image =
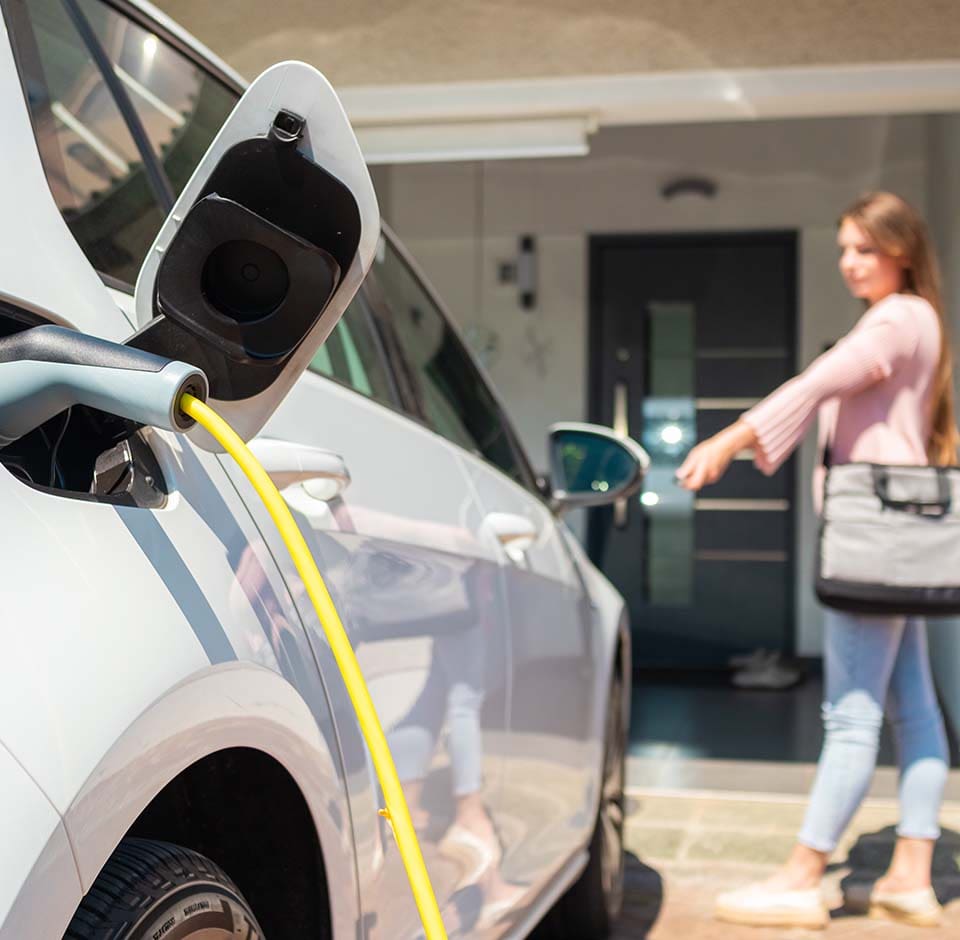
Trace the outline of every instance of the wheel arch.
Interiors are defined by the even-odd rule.
[[[304,794],[287,770],[266,752],[241,746],[213,752],[185,769],[160,791],[134,822],[125,835],[173,843],[206,856],[228,873],[252,908],[266,936],[273,940],[297,940],[303,936],[325,940],[331,936],[328,881],[320,843]]]
[[[236,881],[262,921],[269,938],[327,937],[358,921],[359,901],[351,822],[335,730],[328,715],[319,720],[293,686],[275,672],[249,663],[233,663],[209,668],[178,685],[156,701],[131,724],[97,766],[63,817],[73,847],[83,890],[87,892],[119,842],[128,834],[172,842],[209,856]]]

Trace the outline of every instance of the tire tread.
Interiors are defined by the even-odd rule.
[[[172,890],[194,882],[211,882],[242,897],[232,880],[213,861],[198,853],[169,843],[135,838],[126,838],[121,842],[80,904],[64,936],[64,940],[120,940],[150,908]]]

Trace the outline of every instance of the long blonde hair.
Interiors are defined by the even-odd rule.
[[[929,231],[920,214],[907,202],[892,192],[866,192],[844,211],[839,221],[849,220],[859,226],[881,251],[900,260],[904,267],[904,292],[914,294],[926,300],[937,313],[941,334],[940,354],[930,398],[930,434],[927,444],[927,457],[932,465],[950,466],[957,464],[960,438],[955,419],[950,333],[944,312],[939,268]]]

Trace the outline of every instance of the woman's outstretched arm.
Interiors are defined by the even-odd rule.
[[[850,396],[891,375],[898,360],[913,354],[918,340],[917,327],[906,305],[891,298],[891,302],[869,314],[870,319],[838,342],[835,346],[815,360],[805,371],[781,386],[736,422],[692,449],[677,473],[678,481],[687,489],[695,490],[715,482],[723,475],[736,453],[745,448],[753,448],[757,467],[766,474],[773,474],[804,437],[822,403],[832,398]]]
[[[720,479],[733,459],[740,451],[755,447],[757,439],[753,427],[745,421],[741,419],[692,448],[676,474],[678,481],[687,489],[695,491]]]

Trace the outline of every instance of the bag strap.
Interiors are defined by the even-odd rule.
[[[839,406],[835,414],[833,425],[826,437],[823,448],[821,452],[821,462],[826,471],[829,471],[833,464],[832,457],[832,452],[834,439],[839,418]]]
[[[913,512],[918,514],[939,517],[950,512],[952,500],[950,482],[945,467],[932,467],[937,478],[938,494],[937,499],[927,500],[918,499],[902,500],[892,499],[889,494],[889,468],[874,464],[871,468],[875,492],[884,506],[897,510]]]

